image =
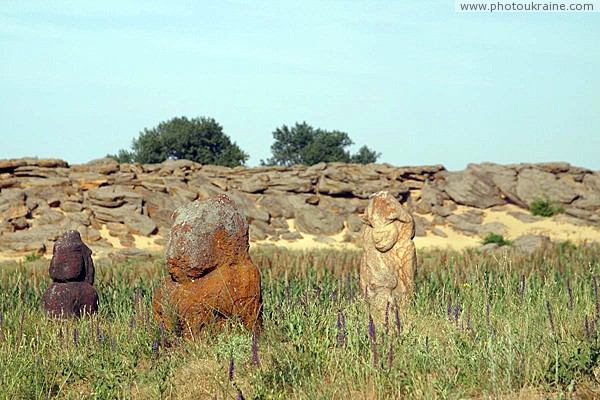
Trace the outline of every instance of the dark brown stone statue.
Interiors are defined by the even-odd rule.
[[[53,282],[44,293],[42,297],[42,307],[47,311],[48,315],[59,318],[79,317],[85,313],[92,314],[98,310],[98,295],[93,286],[94,278],[94,266],[91,256],[92,252],[81,239],[79,232],[70,229],[55,243],[52,260],[48,271]]]
[[[249,255],[248,224],[245,216],[240,207],[225,195],[217,195],[206,199],[198,200],[176,210],[173,215],[174,224],[171,229],[165,251],[166,266],[169,274],[157,288],[154,296],[152,308],[156,320],[164,323],[166,328],[180,330],[184,336],[192,336],[200,332],[203,328],[219,326],[237,320],[247,328],[252,329],[261,323],[261,279],[259,270],[252,262]]]

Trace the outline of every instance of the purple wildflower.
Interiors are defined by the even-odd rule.
[[[567,278],[567,288],[569,296],[569,303],[567,304],[567,308],[570,310],[574,309],[573,308],[573,302],[574,304],[573,297],[572,289],[571,287],[570,280],[571,279]]]
[[[287,302],[289,303],[290,299],[290,288],[289,283],[288,283],[285,288],[285,294]]]
[[[590,329],[589,324],[588,317],[586,314],[585,319],[585,328],[586,336],[588,340],[591,338]]]
[[[391,370],[393,366],[394,356],[392,342],[390,341],[388,356],[388,365],[390,370]]]
[[[232,381],[234,377],[234,370],[235,368],[233,355],[231,355],[230,360],[229,368],[228,373],[228,377],[229,381]]]
[[[129,326],[130,330],[134,328],[135,322],[134,317],[131,317],[130,321],[129,322]]]
[[[397,306],[395,309],[395,313],[396,325],[397,331],[400,336],[401,333],[401,321],[399,311]]]
[[[342,311],[338,311],[337,323],[337,327],[338,331],[337,336],[337,342],[339,347],[343,347],[345,343],[344,322],[344,316]]]
[[[371,313],[369,316],[369,336],[371,340],[371,341],[375,342],[376,338],[376,331],[373,319]]]
[[[154,354],[157,354],[159,347],[159,343],[157,339],[156,338],[153,342],[152,346],[152,350]]]
[[[369,315],[369,335],[372,347],[373,355],[373,362],[374,368],[377,368],[378,363],[378,359],[376,343],[376,332],[374,323],[373,319],[371,315]]]
[[[467,317],[466,330],[471,330],[471,326],[470,322],[471,318],[471,305],[469,305],[467,311]]]
[[[458,323],[460,312],[460,299],[461,298],[457,297],[456,302],[456,306],[454,312],[454,319],[456,323],[457,325]]]
[[[244,400],[244,398],[241,391],[238,388],[238,395],[236,400]]]
[[[259,353],[258,348],[258,333],[256,329],[253,331],[252,338],[252,361],[254,366],[259,367],[260,367]]]
[[[386,303],[385,318],[385,328],[386,334],[389,330],[389,309],[390,303],[388,302]]]

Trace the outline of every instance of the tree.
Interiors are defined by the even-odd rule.
[[[241,150],[235,142],[231,142],[230,138],[224,134],[221,126],[213,119],[204,117],[189,119],[185,117],[177,117],[165,122],[161,122],[156,128],[146,129],[140,133],[138,138],[132,141],[131,151],[120,149],[117,155],[107,155],[120,162],[160,163],[168,159],[185,159],[205,164],[221,165],[231,167],[243,165],[248,158],[247,154]]]
[[[298,164],[313,165],[322,162],[368,163],[375,162],[380,155],[366,146],[362,147],[357,154],[352,155],[345,149],[353,143],[347,133],[339,131],[327,131],[320,129],[316,129],[304,122],[291,127],[284,125],[273,132],[274,142],[271,147],[272,157],[266,160],[261,160],[262,165],[272,165],[289,166]]]

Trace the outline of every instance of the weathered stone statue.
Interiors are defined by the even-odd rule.
[[[367,300],[381,317],[388,307],[403,306],[414,291],[416,267],[416,252],[413,240],[415,233],[413,217],[400,204],[395,198],[386,192],[378,192],[372,196],[363,216],[363,252],[360,267],[360,287]]]
[[[198,200],[176,210],[173,214],[174,224],[171,229],[165,251],[166,266],[169,274],[157,288],[152,305],[154,317],[169,329],[180,330],[183,336],[191,336],[200,332],[206,327],[211,328],[237,320],[250,330],[261,323],[261,279],[259,270],[252,262],[249,255],[248,224],[245,215],[237,205],[225,195],[218,195],[202,200]]]
[[[92,314],[98,310],[98,294],[93,286],[95,270],[91,256],[92,252],[83,242],[78,231],[71,230],[64,233],[54,245],[53,255],[49,269],[49,274],[53,281],[42,297],[42,305],[49,315],[58,318],[78,317],[85,313]]]

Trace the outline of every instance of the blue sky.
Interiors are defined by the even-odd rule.
[[[358,147],[365,144],[383,154],[379,161],[400,165],[444,164],[448,169],[462,169],[470,162],[490,161],[500,163],[562,161],[598,170],[600,166],[600,14],[480,14],[454,13],[454,1],[307,1],[130,2],[110,1],[54,1],[0,2],[0,159],[30,156],[61,158],[79,164],[128,147],[139,132],[178,115],[215,117],[226,133],[250,155],[250,167],[269,156],[274,128],[303,121],[322,129],[347,131]]]

